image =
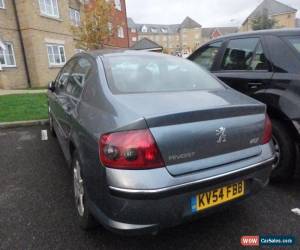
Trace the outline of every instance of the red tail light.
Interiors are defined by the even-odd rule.
[[[272,124],[270,119],[268,115],[266,115],[265,124],[263,138],[262,143],[264,144],[269,143],[272,138]]]
[[[144,169],[159,168],[165,165],[158,148],[150,131],[148,130],[135,130],[133,131],[118,132],[109,134],[102,135],[99,142],[99,153],[102,164],[108,167],[120,169]]]

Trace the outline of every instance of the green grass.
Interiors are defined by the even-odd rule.
[[[47,96],[46,94],[19,94],[17,95],[8,95],[0,96],[0,122],[26,121],[43,119],[47,119],[48,115],[48,111]]]

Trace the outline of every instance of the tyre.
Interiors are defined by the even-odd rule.
[[[51,113],[50,108],[49,109],[48,113],[49,121],[49,128],[50,132],[53,137],[56,137],[56,135],[53,124],[53,117]]]
[[[276,157],[273,166],[271,177],[271,181],[276,182],[281,181],[285,181],[289,180],[293,176],[295,168],[296,150],[296,145],[291,134],[288,129],[283,123],[276,119],[272,119],[273,132],[272,139],[274,144]]]
[[[86,191],[84,177],[83,179],[82,173],[81,162],[80,164],[79,156],[77,151],[76,150],[73,154],[72,162],[73,176],[73,193],[75,204],[76,212],[78,219],[80,227],[84,230],[94,229],[93,228],[97,225],[94,218],[90,212],[86,201]]]

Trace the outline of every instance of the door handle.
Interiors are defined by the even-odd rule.
[[[249,82],[248,85],[253,86],[260,86],[264,84],[261,82]]]
[[[256,89],[264,84],[261,82],[249,82],[248,85],[249,85],[251,89]]]

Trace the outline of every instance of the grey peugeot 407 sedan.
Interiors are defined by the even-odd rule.
[[[211,212],[255,193],[268,183],[274,157],[273,145],[270,141],[272,131],[265,105],[230,88],[194,63],[180,58],[155,53],[120,50],[106,50],[77,54],[65,65],[55,80],[49,86],[49,109],[50,129],[57,137],[63,152],[72,169],[76,209],[81,227],[87,229],[99,222],[105,227],[116,232],[129,233],[154,233],[165,227],[170,227]]]

